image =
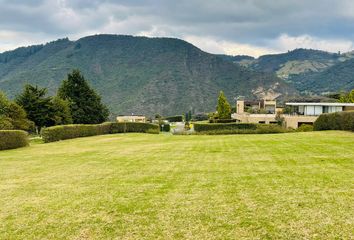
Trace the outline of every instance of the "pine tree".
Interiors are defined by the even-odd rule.
[[[70,108],[72,116],[73,123],[78,124],[95,124],[104,122],[108,118],[109,112],[106,106],[101,102],[101,98],[88,84],[86,80],[79,70],[73,70],[70,74],[69,72],[67,79],[63,81],[58,91],[58,96],[63,99],[70,101]]]
[[[231,117],[231,107],[224,94],[221,90],[218,98],[218,102],[217,109],[219,119],[230,119]]]
[[[16,103],[23,107],[26,112],[29,119],[34,122],[39,131],[43,126],[50,126],[54,125],[53,120],[52,122],[53,116],[53,112],[52,105],[50,97],[46,97],[47,89],[45,88],[39,88],[38,86],[34,86],[26,84],[22,93],[16,97]]]

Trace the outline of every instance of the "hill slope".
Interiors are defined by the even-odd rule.
[[[121,114],[140,113],[150,115],[157,113],[166,115],[182,113],[192,109],[196,111],[210,111],[215,109],[217,95],[220,90],[224,91],[231,102],[236,95],[255,96],[270,95],[274,96],[290,94],[294,93],[293,89],[273,74],[263,74],[241,67],[218,56],[206,53],[186,42],[181,40],[168,38],[153,38],[112,35],[95,35],[72,41],[64,39],[42,45],[23,48],[0,54],[0,88],[12,97],[20,91],[24,83],[36,84],[48,88],[51,94],[55,92],[61,81],[71,69],[76,68],[80,69],[93,87],[97,89],[114,114]]]
[[[302,92],[314,93],[318,94],[326,92],[347,91],[354,88],[354,84],[353,77],[349,74],[354,71],[353,58],[354,54],[352,52],[340,54],[310,49],[295,49],[295,50],[280,54],[265,55],[253,60],[244,56],[224,57],[225,60],[231,61],[240,65],[245,66],[253,70],[266,72],[275,74],[288,82],[293,84],[296,89]]]

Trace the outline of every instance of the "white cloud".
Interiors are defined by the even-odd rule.
[[[338,52],[336,51],[346,52],[351,51],[354,47],[353,42],[349,40],[333,39],[322,39],[307,35],[294,36],[290,36],[286,34],[282,34],[280,37],[272,41],[271,45],[275,47],[279,51],[283,52],[288,50],[292,50],[298,48],[308,48],[322,50],[332,52]]]
[[[211,53],[219,54],[238,55],[248,55],[256,57],[266,54],[275,53],[277,52],[274,49],[246,44],[222,40],[217,40],[210,37],[188,36],[182,38],[195,45],[204,51]]]

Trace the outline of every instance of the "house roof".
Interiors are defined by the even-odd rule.
[[[354,108],[354,103],[334,103],[318,102],[305,102],[299,103],[301,102],[292,102],[288,103],[285,103],[286,105],[291,106],[353,106]]]

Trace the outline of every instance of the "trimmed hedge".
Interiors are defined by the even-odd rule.
[[[178,115],[176,116],[169,116],[164,118],[164,120],[166,120],[170,122],[183,122],[183,117],[182,115]]]
[[[211,119],[210,118],[209,123],[235,123],[236,121],[236,119]]]
[[[210,124],[206,123],[195,123],[194,126],[194,130],[197,132],[212,131],[231,130],[236,130],[245,129],[254,130],[257,128],[257,124],[253,123],[214,123]]]
[[[345,130],[354,131],[354,111],[350,111],[346,112],[338,112],[334,113],[322,114],[318,117],[314,123],[314,130],[318,131],[321,130]]]
[[[217,135],[228,134],[262,134],[281,133],[290,132],[290,131],[278,125],[272,124],[258,124],[252,123],[218,124],[198,124],[196,123],[194,127],[197,134]]]
[[[110,134],[119,133],[133,132],[142,133],[151,133],[158,134],[159,132],[159,125],[149,123],[131,122],[121,122],[119,123],[103,123],[105,124],[109,124],[111,125]]]
[[[45,128],[43,128],[41,133],[43,139],[45,143],[51,142],[68,139],[91,136],[119,133],[133,132],[148,133],[159,133],[159,126],[154,124],[147,123],[121,122],[123,123],[106,122],[108,123],[96,124],[97,125],[82,124],[62,125]]]
[[[0,150],[11,149],[13,149],[28,146],[28,135],[25,131],[19,130],[0,130]]]
[[[160,131],[165,132],[170,132],[171,128],[170,124],[169,124],[163,123],[165,124],[160,124]]]

